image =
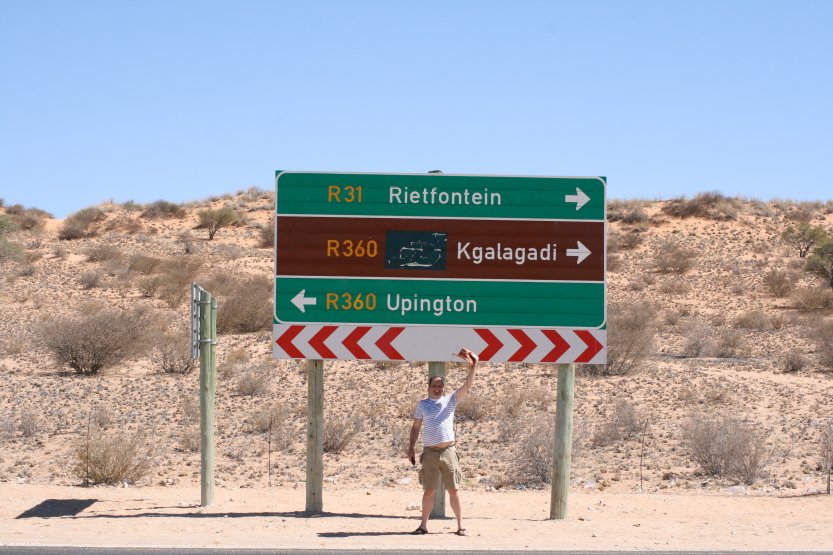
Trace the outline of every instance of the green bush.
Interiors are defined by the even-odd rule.
[[[819,276],[833,289],[833,238],[827,237],[817,245],[807,263],[807,269],[811,272]]]
[[[14,260],[20,257],[22,250],[20,246],[4,237],[0,236],[0,264],[9,260]]]
[[[212,240],[219,229],[235,224],[239,221],[239,217],[232,207],[226,206],[219,209],[208,209],[199,211],[197,215],[198,219],[197,229],[207,229],[209,234],[208,240]]]

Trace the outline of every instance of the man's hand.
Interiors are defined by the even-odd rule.
[[[416,464],[415,459],[415,450],[413,445],[410,445],[408,451],[408,457],[409,459],[411,464],[414,465]]]
[[[472,366],[473,366],[478,362],[479,358],[477,354],[466,348],[461,348],[460,352],[454,355],[461,358],[467,362]]]

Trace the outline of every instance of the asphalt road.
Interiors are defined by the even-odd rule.
[[[0,555],[159,555],[163,554],[186,555],[331,555],[373,555],[377,554],[406,555],[419,555],[438,554],[447,555],[453,552],[448,550],[357,550],[297,549],[293,550],[273,549],[262,549],[162,548],[103,548],[63,546],[59,547],[51,546],[40,547],[36,546],[0,546]],[[833,554],[831,551],[698,551],[534,551],[460,550],[455,552],[467,555],[615,555],[644,553],[654,555],[767,555],[771,554],[810,555]]]

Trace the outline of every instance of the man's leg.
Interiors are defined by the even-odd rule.
[[[436,489],[425,489],[422,500],[422,518],[420,527],[425,530],[427,530],[427,522],[434,505],[434,500]]]
[[[462,524],[462,518],[461,505],[460,500],[458,494],[458,490],[449,488],[448,490],[450,504],[453,511],[457,520],[458,531],[459,530],[463,529]]]

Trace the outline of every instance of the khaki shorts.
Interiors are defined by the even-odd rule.
[[[448,447],[438,449],[425,446],[420,458],[423,466],[419,472],[419,480],[422,485],[424,490],[435,489],[438,487],[440,475],[442,477],[444,486],[448,489],[459,489],[462,482],[462,475],[457,454],[454,445]]]

